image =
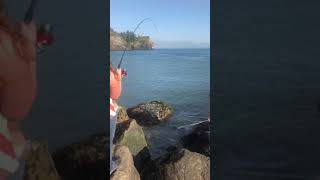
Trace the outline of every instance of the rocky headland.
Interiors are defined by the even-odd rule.
[[[150,50],[154,48],[154,43],[149,36],[138,36],[133,33],[128,31],[126,32],[119,33],[110,28],[110,51],[123,51],[124,49],[131,50]]]

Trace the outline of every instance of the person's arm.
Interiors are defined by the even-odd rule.
[[[110,98],[115,100],[119,98],[121,94],[122,89],[121,76],[121,69],[119,69],[115,72],[117,73],[116,75],[114,72],[110,71]]]

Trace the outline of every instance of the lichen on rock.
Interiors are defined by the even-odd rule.
[[[114,143],[117,144],[123,145],[128,147],[130,151],[133,155],[137,155],[143,148],[147,146],[147,141],[146,141],[144,133],[142,127],[138,125],[136,121],[134,120],[129,120],[131,121],[120,123],[118,124],[116,130],[116,134],[114,139]]]
[[[133,119],[136,119],[139,124],[142,125],[147,126],[159,124],[159,123],[164,122],[169,119],[173,112],[173,108],[170,105],[160,101],[150,101],[152,102],[142,103],[130,108],[127,109],[128,116]]]

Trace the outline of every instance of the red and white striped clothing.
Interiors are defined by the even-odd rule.
[[[117,109],[117,105],[116,105],[114,101],[113,103],[113,101],[110,97],[110,117],[112,117],[116,116]]]
[[[4,169],[7,171],[12,173],[16,171],[17,170],[19,165],[18,156],[19,155],[16,147],[13,145],[11,135],[7,127],[7,120],[0,112],[0,169]]]

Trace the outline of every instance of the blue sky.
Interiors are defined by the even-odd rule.
[[[138,35],[149,35],[156,42],[156,48],[162,48],[209,47],[210,43],[210,0],[134,0],[110,0],[110,24],[113,29],[120,32],[128,30],[133,31],[137,24],[144,18],[151,18],[156,27],[149,21],[144,22],[136,32]]]

